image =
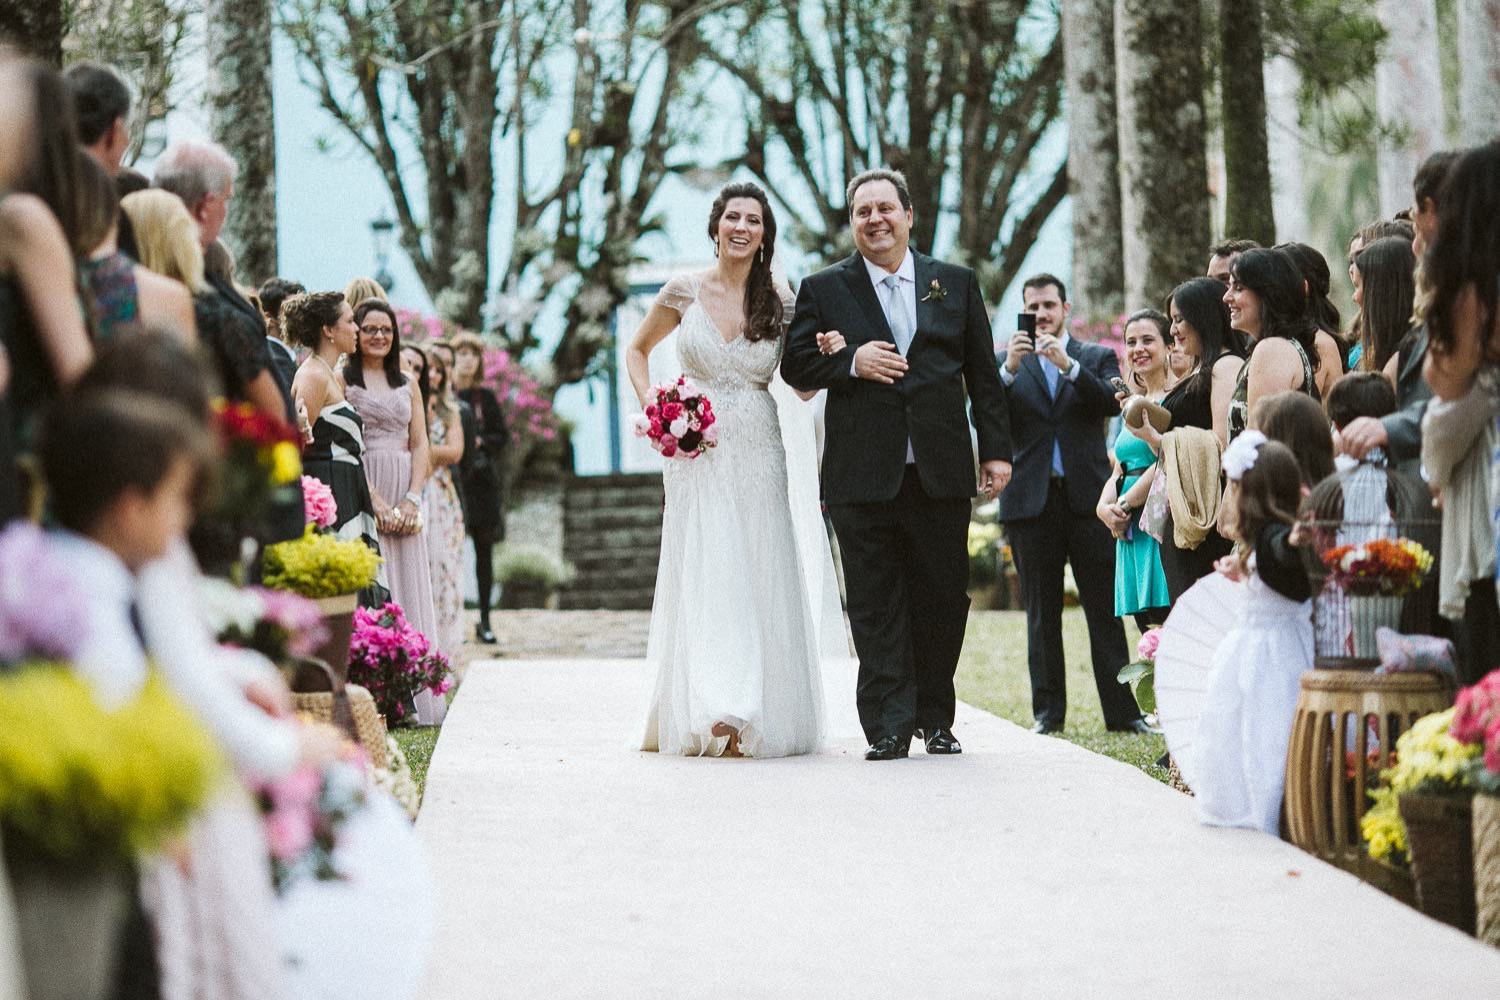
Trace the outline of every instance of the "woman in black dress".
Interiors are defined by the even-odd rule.
[[[483,385],[483,343],[474,334],[463,334],[452,340],[455,357],[453,380],[459,398],[470,407],[474,415],[475,440],[467,442],[460,470],[466,530],[474,541],[480,617],[476,632],[478,641],[491,644],[496,641],[489,620],[493,575],[493,548],[504,536],[504,461],[509,435],[501,405],[494,392]]]
[[[1198,361],[1193,371],[1183,379],[1163,398],[1162,405],[1171,415],[1171,428],[1196,427],[1213,431],[1223,447],[1227,445],[1229,404],[1246,354],[1244,339],[1231,328],[1228,308],[1223,300],[1223,283],[1201,276],[1176,287],[1167,301],[1173,339],[1179,350]],[[1213,572],[1214,562],[1231,551],[1233,543],[1213,529],[1195,549],[1177,547],[1169,513],[1161,546],[1161,561],[1172,603],[1199,579]]]
[[[340,292],[319,292],[288,297],[282,308],[283,328],[292,341],[312,350],[293,378],[292,394],[300,409],[304,408],[313,435],[303,452],[303,472],[329,486],[338,508],[333,531],[340,539],[359,538],[378,553],[380,549],[373,503],[361,461],[364,453],[363,421],[345,396],[343,379],[335,367],[341,354],[353,354],[358,336],[351,309]],[[382,564],[376,587],[361,595],[362,605],[382,604],[387,592]]]

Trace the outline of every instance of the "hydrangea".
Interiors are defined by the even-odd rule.
[[[72,659],[82,638],[87,634],[86,611],[82,597],[67,574],[60,571],[48,553],[49,543],[44,531],[27,522],[15,522],[0,535],[0,665],[31,659],[66,661]]]

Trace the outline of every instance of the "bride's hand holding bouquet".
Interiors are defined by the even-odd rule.
[[[654,386],[651,390],[642,414],[637,414],[633,419],[635,435],[647,438],[653,448],[667,458],[694,459],[716,445],[718,432],[716,415],[707,396],[682,376],[676,382]]]

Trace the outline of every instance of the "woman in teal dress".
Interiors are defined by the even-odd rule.
[[[1139,525],[1157,466],[1152,444],[1159,437],[1148,421],[1136,431],[1123,425],[1113,447],[1113,477],[1104,486],[1096,513],[1116,539],[1115,587],[1115,615],[1132,615],[1140,629],[1163,622],[1171,604],[1157,540]],[[1164,315],[1154,310],[1141,310],[1128,318],[1125,330],[1125,352],[1132,392],[1159,403],[1170,387],[1170,323]]]

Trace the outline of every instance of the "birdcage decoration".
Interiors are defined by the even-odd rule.
[[[1441,529],[1439,515],[1424,481],[1389,467],[1377,451],[1374,457],[1318,482],[1303,504],[1304,534],[1303,554],[1313,591],[1315,667],[1327,669],[1372,669],[1380,664],[1377,635],[1382,627],[1406,634],[1430,632],[1437,603],[1435,572]]]

